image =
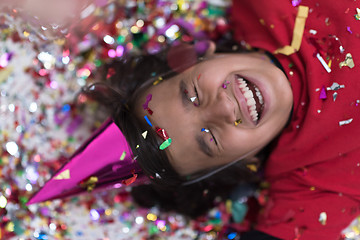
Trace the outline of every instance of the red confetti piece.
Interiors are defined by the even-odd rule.
[[[167,133],[164,129],[157,127],[155,128],[156,130],[157,135],[163,139],[164,141],[168,139],[169,139],[169,137]]]

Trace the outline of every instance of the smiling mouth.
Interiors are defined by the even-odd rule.
[[[249,113],[252,120],[256,125],[261,117],[264,107],[264,99],[262,94],[258,87],[253,83],[247,80],[241,76],[240,75],[236,75],[236,80],[238,84],[240,90],[244,96],[245,97]]]

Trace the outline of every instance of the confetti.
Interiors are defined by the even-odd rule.
[[[163,142],[160,146],[159,148],[160,150],[164,150],[165,149],[171,145],[172,140],[173,139],[169,138]]]
[[[147,116],[144,116],[145,119],[150,126],[151,128],[153,126],[151,122],[150,121]]]
[[[330,73],[331,71],[331,70],[328,65],[325,61],[320,54],[321,53],[317,53],[316,56],[327,72]]]
[[[243,120],[239,119],[234,122],[235,126],[236,126],[242,123],[242,121]]]
[[[149,108],[148,105],[149,103],[152,99],[152,94],[148,94],[146,98],[146,102],[142,105],[144,110],[148,109]]]
[[[95,188],[96,184],[98,181],[98,177],[94,176],[92,176],[87,179],[87,180],[80,182],[80,185],[82,188],[86,188],[88,192],[90,192]]]
[[[326,212],[321,212],[319,216],[319,221],[322,225],[326,225],[327,221],[327,216]]]
[[[211,131],[207,130],[209,129],[203,128],[202,127],[201,132],[205,132],[209,133]]]
[[[120,160],[123,161],[125,159],[126,155],[126,151],[123,151],[122,155],[120,156]]]
[[[306,6],[299,6],[297,15],[296,17],[295,24],[293,32],[293,36],[292,41],[290,46],[288,45],[278,49],[273,53],[278,54],[290,55],[294,53],[300,49],[301,44],[304,31],[305,25],[306,20],[308,16],[309,8]]]
[[[322,99],[326,99],[327,97],[326,90],[324,86],[321,88],[321,89],[319,98]]]
[[[333,101],[335,102],[338,94],[336,93],[338,92],[334,92],[333,95]]]
[[[155,127],[156,132],[158,136],[164,140],[164,141],[168,139],[169,137],[166,131],[164,131],[166,130],[158,127]]]
[[[345,66],[349,66],[347,67],[352,68],[355,66],[351,53],[347,53],[344,61],[339,63],[339,67],[341,68]]]
[[[339,122],[339,126],[341,126],[349,124],[353,121],[353,118],[349,118],[351,119],[340,121]]]
[[[190,98],[191,102],[195,102],[197,97],[192,97]]]
[[[354,15],[354,16],[356,20],[360,20],[360,9],[358,8],[356,8],[357,14]]]
[[[146,139],[148,131],[144,131],[142,134],[143,138]]]
[[[158,77],[158,79],[153,82],[153,84],[154,86],[161,82],[163,79],[162,77]]]
[[[69,179],[71,178],[70,175],[70,171],[71,170],[67,169],[63,171],[55,177],[54,178],[54,179],[59,180]]]

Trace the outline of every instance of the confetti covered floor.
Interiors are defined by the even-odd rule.
[[[156,208],[144,209],[137,206],[132,202],[128,193],[120,193],[115,190],[27,206],[25,204],[33,193],[37,191],[98,126],[107,118],[100,107],[78,94],[82,86],[94,81],[97,70],[103,63],[132,51],[156,52],[180,37],[184,41],[212,39],[228,31],[227,11],[230,6],[226,1],[134,1],[118,1],[98,0],[89,3],[75,16],[65,23],[51,23],[43,22],[35,15],[16,7],[4,7],[0,12],[0,188],[0,239],[109,239],[239,239],[238,235],[227,228],[231,216],[226,204],[221,204],[202,218],[192,221],[175,213],[163,213]],[[358,223],[356,219],[351,227],[344,231],[353,239],[359,239]]]

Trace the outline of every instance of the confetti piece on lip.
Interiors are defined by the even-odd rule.
[[[323,86],[321,89],[319,98],[322,99],[327,99],[326,88]]]
[[[123,151],[122,155],[120,156],[120,160],[123,161],[124,160],[126,155],[126,151]]]
[[[353,118],[349,118],[351,119],[340,121],[339,122],[339,126],[341,126],[349,124],[353,121]]]
[[[159,148],[160,150],[164,150],[165,149],[171,145],[172,140],[173,139],[169,138],[163,142],[160,146]]]
[[[331,71],[331,70],[325,61],[320,54],[321,53],[317,53],[316,56],[327,72],[330,73]]]
[[[148,124],[152,127],[153,126],[147,116],[144,116],[144,117]]]
[[[347,53],[344,61],[339,63],[339,67],[342,68],[344,66],[348,66],[349,68],[353,68],[355,66],[351,53]]]
[[[142,133],[143,138],[146,139],[147,135],[148,132],[146,131]]]
[[[146,98],[146,102],[143,104],[143,108],[144,110],[148,109],[148,105],[152,98],[152,94],[148,94]]]
[[[321,212],[319,217],[319,221],[322,225],[326,225],[327,220],[327,216],[326,212]]]
[[[70,171],[71,170],[67,169],[63,171],[55,177],[54,178],[54,179],[59,180],[70,179]]]

